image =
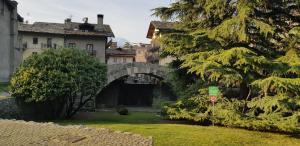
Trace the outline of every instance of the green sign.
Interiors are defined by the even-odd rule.
[[[210,86],[209,89],[209,96],[218,96],[219,94],[219,88],[216,86]]]

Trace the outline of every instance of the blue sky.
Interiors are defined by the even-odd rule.
[[[78,22],[82,22],[82,17],[89,17],[89,23],[96,23],[96,19],[97,14],[104,14],[104,23],[109,24],[112,28],[114,32],[116,37],[125,39],[131,42],[144,42],[146,43],[150,41],[146,38],[146,34],[151,20],[158,20],[150,15],[153,13],[149,10],[161,6],[166,6],[173,0],[16,0],[19,3],[18,8],[19,12],[26,21],[27,19],[31,23],[38,21],[47,22],[52,22],[63,23],[65,18],[72,16],[72,21]]]

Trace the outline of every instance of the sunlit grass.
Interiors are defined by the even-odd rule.
[[[108,128],[122,131],[127,132],[131,132],[141,134],[145,136],[153,136],[156,146],[193,146],[210,145],[208,146],[217,145],[224,145],[233,146],[247,145],[251,146],[256,145],[266,146],[264,145],[273,146],[293,146],[300,145],[300,138],[296,138],[288,135],[284,135],[271,133],[267,133],[237,129],[221,127],[206,127],[194,125],[175,124],[171,124],[167,123],[154,113],[140,112],[134,112],[127,116],[121,116],[114,112],[100,112],[87,115],[86,117],[82,116],[79,119],[56,121],[57,123],[65,125],[74,124],[80,124],[85,125],[89,127],[102,128]]]

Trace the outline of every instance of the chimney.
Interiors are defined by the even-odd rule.
[[[97,18],[98,23],[97,24],[102,26],[103,24],[104,15],[100,14],[99,15],[98,13]]]
[[[67,18],[66,20],[65,18],[65,24],[70,23],[72,21],[71,18]]]
[[[65,29],[71,29],[71,22],[72,22],[71,18],[67,18],[66,20],[65,18]]]

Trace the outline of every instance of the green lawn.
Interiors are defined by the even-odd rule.
[[[0,83],[0,93],[5,91],[6,93],[8,90],[8,84]]]
[[[141,134],[145,136],[153,136],[155,142],[155,146],[197,146],[206,145],[211,146],[215,145],[228,146],[252,145],[267,146],[293,146],[300,145],[300,137],[296,138],[296,136],[283,135],[271,133],[266,133],[251,131],[240,129],[227,128],[221,127],[206,127],[193,125],[175,124],[171,124],[161,120],[155,113],[135,112],[128,116],[121,116],[115,113],[111,112],[100,112],[96,113],[91,113],[87,115],[82,115],[72,120],[55,121],[58,123],[63,125],[74,124],[80,124],[85,125],[90,127],[103,128],[109,128],[111,129]]]

